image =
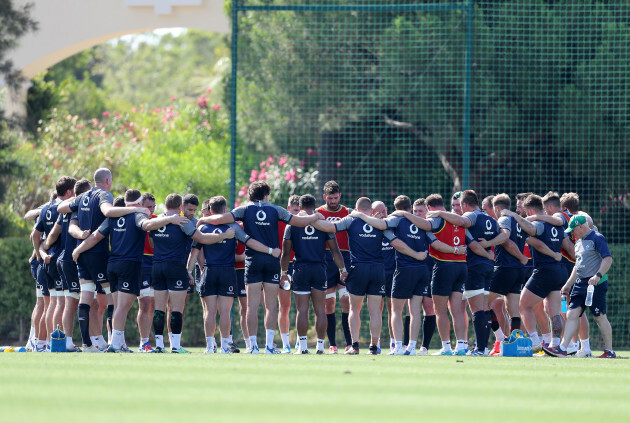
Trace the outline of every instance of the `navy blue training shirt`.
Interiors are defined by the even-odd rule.
[[[382,253],[383,231],[375,228],[360,219],[348,216],[334,224],[337,232],[347,231],[349,241],[351,264],[363,263],[373,264],[376,263],[383,263]]]
[[[97,187],[94,187],[88,191],[77,196],[70,204],[70,209],[78,214],[78,225],[81,230],[90,230],[92,234],[96,231],[106,218],[101,211],[100,206],[106,203],[113,204],[113,195],[109,192]],[[108,252],[108,241],[104,239],[93,247],[90,252]]]
[[[292,248],[295,255],[294,262],[294,268],[304,264],[319,263],[325,264],[326,259],[326,251],[327,241],[331,239],[335,239],[335,235],[317,230],[313,226],[299,227],[288,225],[285,229],[283,239],[292,241]]]
[[[189,221],[181,227],[171,223],[159,229],[150,232],[150,235],[153,239],[154,246],[153,263],[172,262],[178,262],[185,263],[187,259],[186,250],[188,239],[196,232],[196,228],[192,221]]]
[[[517,246],[520,252],[523,253],[525,245],[525,242],[528,236],[513,217],[509,216],[503,216],[499,218],[498,223],[500,228],[510,231],[509,239],[513,241]],[[518,259],[512,255],[501,245],[495,245],[495,265],[499,267],[512,268],[520,268],[524,267]]]
[[[99,233],[105,236],[109,235],[111,250],[109,256],[109,262],[122,261],[131,261],[140,262],[142,261],[144,245],[146,233],[142,228],[143,222],[148,219],[143,213],[133,213],[117,218],[109,218],[104,221],[98,229]]]
[[[199,227],[200,232],[205,233],[213,233],[220,234],[232,227],[235,231],[235,237],[230,239],[225,239],[217,243],[207,245],[193,242],[192,248],[200,249],[203,248],[204,257],[206,266],[235,267],[235,256],[237,241],[245,244],[250,238],[237,223],[216,225],[204,224]]]
[[[534,237],[540,240],[554,252],[560,252],[561,248],[561,243],[566,235],[562,228],[562,227],[552,225],[546,222],[538,221],[534,221],[533,224],[536,228],[536,233]],[[540,265],[559,264],[561,263],[555,260],[554,258],[544,254],[542,254],[534,247],[530,248],[535,265],[535,267],[539,267]]]
[[[35,226],[37,231],[44,233],[47,238],[58,219],[59,214],[57,208],[60,202],[58,198],[43,206],[40,214],[40,218]],[[47,252],[49,255],[53,256],[53,260],[56,260],[62,249],[62,244],[60,239],[58,238],[55,242],[49,249]]]
[[[391,243],[395,239],[400,239],[408,246],[412,249],[419,252],[428,251],[429,246],[435,239],[434,235],[431,240],[426,232],[421,230],[407,219],[403,217],[396,216],[388,218],[388,226],[393,229],[385,231],[384,237]],[[419,261],[414,258],[396,251],[396,267],[402,268],[414,267],[426,265],[425,261]]]
[[[230,212],[236,221],[242,221],[244,231],[252,238],[271,248],[279,248],[278,225],[278,221],[283,221],[289,225],[292,215],[287,209],[261,201],[258,201],[248,205],[239,207]],[[246,247],[246,257],[254,257],[260,254],[265,255],[265,253],[256,252],[250,248]]]
[[[498,222],[487,214],[479,210],[475,210],[471,212],[464,213],[463,216],[469,219],[472,225],[468,230],[475,241],[479,241],[480,237],[489,241],[495,238],[500,232]],[[470,250],[467,250],[467,264],[470,266],[481,264],[485,264],[493,266],[494,262],[485,257],[480,256]],[[485,250],[490,251],[490,247]]]

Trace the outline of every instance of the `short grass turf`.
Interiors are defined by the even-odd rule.
[[[630,360],[556,359],[550,357],[516,358],[446,357],[335,356],[257,355],[205,355],[196,350],[190,355],[157,354],[64,354],[0,353],[0,420],[4,422],[33,421],[98,422],[127,421],[137,422],[244,421],[292,421],[311,422],[342,421],[365,422],[403,419],[417,421],[475,421],[526,422],[552,420],[579,422],[627,422],[630,415]]]

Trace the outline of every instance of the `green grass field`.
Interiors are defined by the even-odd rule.
[[[531,422],[535,420],[626,422],[630,413],[630,360],[554,359],[549,357],[513,358],[347,356],[231,355],[81,354],[0,353],[0,396],[2,403],[0,422],[43,421],[72,421],[101,422],[124,421],[149,422],[230,421],[383,421],[402,418],[417,421],[474,421]],[[629,352],[619,354],[628,358]]]

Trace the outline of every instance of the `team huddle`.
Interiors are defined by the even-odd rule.
[[[264,181],[253,182],[248,189],[249,203],[229,211],[225,197],[216,196],[202,202],[200,219],[194,217],[200,202],[195,195],[168,194],[163,215],[155,216],[155,196],[132,189],[116,200],[110,192],[113,174],[103,167],[94,173],[94,187],[87,179],[59,178],[53,199],[26,216],[38,216],[31,237],[34,248],[30,261],[37,293],[27,350],[48,352],[51,333],[59,324],[66,334],[66,350],[80,352],[132,352],[125,342],[125,327],[132,304],[138,300],[137,326],[141,337],[139,352],[166,353],[164,333],[167,329],[171,353],[189,353],[180,345],[186,304],[195,289],[201,299],[208,354],[240,352],[232,340],[232,308],[236,297],[240,308],[240,327],[248,353],[291,354],[289,310],[293,299],[296,309],[297,354],[310,354],[307,336],[311,304],[315,314],[316,354],[324,354],[327,337],[329,354],[338,354],[336,300],[340,301],[346,355],[360,354],[361,309],[367,296],[370,342],[366,354],[379,355],[384,307],[388,308],[389,355],[427,355],[436,327],[442,346],[434,355],[501,356],[500,343],[516,328],[528,333],[535,353],[559,357],[590,357],[589,326],[584,312],[589,307],[603,339],[603,358],[614,358],[612,330],[606,315],[606,295],[612,258],[605,240],[586,213],[579,210],[579,197],[576,193],[536,195],[528,192],[516,195],[516,212],[511,211],[512,200],[506,193],[480,199],[473,190],[458,191],[451,199],[451,211],[447,211],[439,193],[413,201],[405,195],[396,197],[392,214],[382,202],[359,197],[353,209],[342,205],[340,186],[333,180],[323,186],[324,205],[318,207],[314,195],[291,196],[286,208],[269,204],[270,186]],[[258,308],[264,306],[265,344],[258,347]],[[75,346],[72,337],[75,316],[78,316],[82,348]],[[472,317],[475,345],[468,345],[469,312]],[[107,341],[103,336],[103,315],[107,313]],[[278,326],[283,348],[273,343]],[[218,313],[220,347],[214,338]],[[451,344],[451,320],[456,340]],[[151,327],[154,333],[154,345],[149,342]]]

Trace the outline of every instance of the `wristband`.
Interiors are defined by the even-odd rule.
[[[268,252],[269,255],[272,255],[273,251],[273,248],[269,247]]]
[[[457,254],[458,252],[459,251],[457,246],[452,247],[454,248],[454,252],[452,253]]]
[[[346,268],[344,267],[338,270],[340,271],[338,272],[342,273],[347,272]]]
[[[282,270],[281,271],[281,276],[286,276],[288,273],[288,271]]]
[[[602,274],[599,272],[597,272],[596,275],[597,276],[601,279],[602,278]]]

